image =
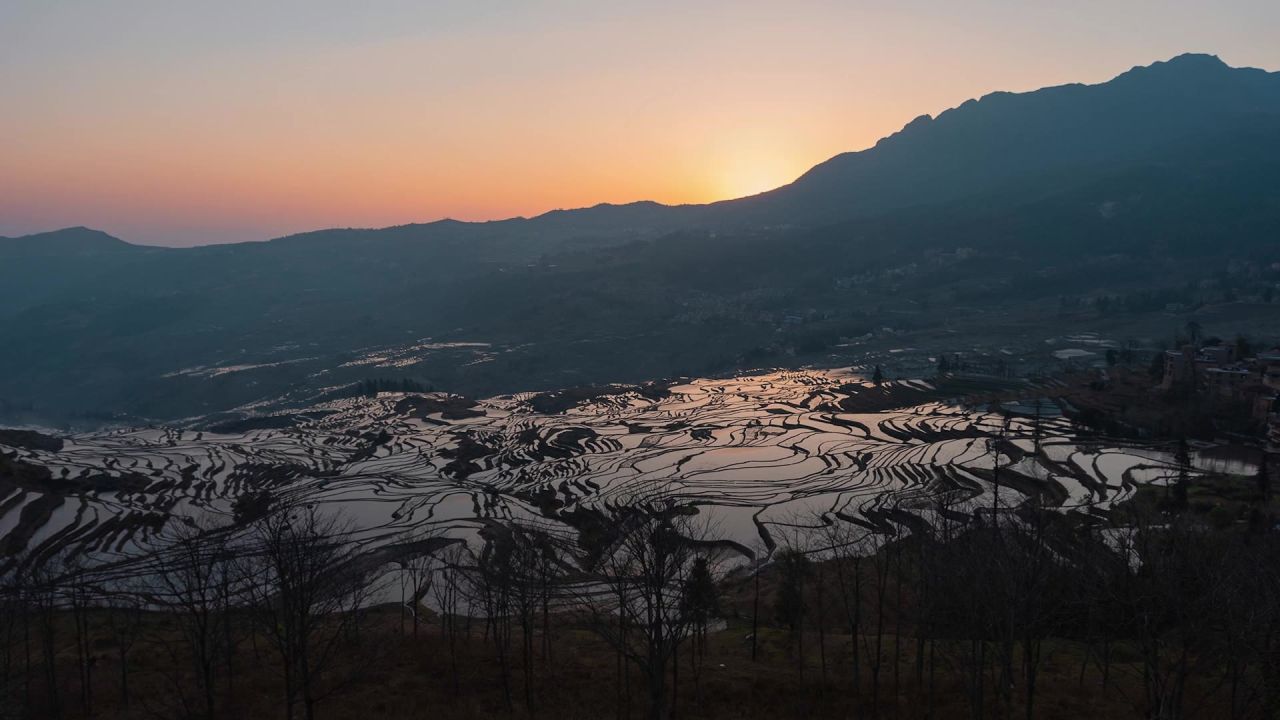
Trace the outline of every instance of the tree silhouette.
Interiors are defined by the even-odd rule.
[[[1195,320],[1191,320],[1186,323],[1185,328],[1192,344],[1198,344],[1202,337],[1202,328],[1199,322]]]

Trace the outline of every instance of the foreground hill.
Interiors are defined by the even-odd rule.
[[[931,353],[1024,339],[1032,346],[1056,334],[1096,328],[1090,311],[1102,295],[1137,315],[1114,328],[1125,338],[1162,337],[1189,318],[1150,315],[1174,308],[1252,300],[1246,311],[1223,313],[1256,332],[1280,331],[1280,306],[1273,304],[1280,225],[1280,74],[1228,67],[1211,56],[1191,55],[1132,70],[1102,85],[1071,85],[1018,94],[997,93],[915,122],[868,150],[836,156],[784,188],[748,198],[702,206],[605,206],[488,223],[443,222],[373,230],[327,230],[263,242],[181,249],[139,247],[84,228],[0,241],[0,332],[9,342],[0,357],[0,418],[101,423],[118,413],[161,420],[222,411],[289,394],[312,399],[369,377],[410,377],[441,389],[480,394],[723,371],[760,365],[860,362],[908,342]],[[882,346],[849,344],[888,327],[895,332]]]

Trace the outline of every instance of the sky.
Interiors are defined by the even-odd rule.
[[[553,209],[649,199],[667,203],[695,203],[753,194],[788,182],[836,153],[868,147],[920,114],[933,114],[995,90],[1021,91],[1070,82],[1102,82],[1132,67],[1186,52],[1214,52],[1230,65],[1280,69],[1280,3],[1273,0],[944,1],[686,0],[679,2],[348,0],[0,0],[0,235],[10,236],[78,225],[104,230],[131,242],[176,246],[263,239],[324,227],[377,227],[445,218],[476,220],[533,215]]]

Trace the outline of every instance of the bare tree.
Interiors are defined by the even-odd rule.
[[[861,630],[862,591],[861,564],[865,550],[865,538],[866,532],[849,522],[838,519],[825,528],[826,541],[831,550],[836,577],[837,589],[851,641],[852,688],[855,696],[861,692],[861,655],[859,638]]]
[[[153,583],[152,594],[174,628],[172,634],[161,627],[156,628],[155,644],[166,652],[170,661],[162,671],[174,693],[181,713],[186,717],[215,718],[218,706],[216,688],[219,660],[223,655],[220,615],[225,606],[221,593],[225,579],[231,571],[232,560],[227,548],[225,530],[194,523],[177,522],[167,547],[157,554],[147,574]],[[190,667],[190,680],[178,670],[184,666]]]
[[[504,701],[508,710],[513,708],[512,662],[511,658],[513,589],[516,582],[516,572],[512,544],[507,540],[498,542],[491,539],[485,546],[478,558],[477,569],[472,578],[485,616],[485,638],[491,642],[497,660]]]
[[[1280,534],[1272,531],[1263,538],[1252,540],[1247,547],[1247,551],[1238,555],[1240,583],[1236,595],[1239,600],[1248,603],[1248,609],[1237,616],[1241,630],[1237,631],[1246,654],[1256,664],[1262,715],[1267,718],[1280,717]]]
[[[808,581],[813,571],[812,565],[804,549],[789,544],[776,554],[775,563],[779,575],[775,612],[777,620],[787,627],[790,633],[800,681],[803,686],[805,665],[804,627],[809,611],[809,604],[806,595]]]
[[[761,560],[767,549],[762,542],[753,547],[752,559],[752,622],[751,645],[751,662],[756,662],[758,658],[759,628]]]
[[[2,621],[5,635],[4,680],[3,689],[8,699],[21,695],[21,701],[11,700],[12,707],[20,705],[28,716],[44,714],[52,717],[59,712],[56,672],[50,663],[56,644],[55,628],[49,620],[55,602],[52,575],[41,560],[26,553],[9,559],[3,578],[4,605]],[[44,709],[37,705],[37,684],[42,680],[48,687]]]
[[[462,542],[448,544],[439,554],[440,565],[437,579],[431,585],[432,596],[440,612],[441,631],[445,638],[449,649],[451,684],[451,692],[456,695],[459,687],[458,646],[460,629],[459,624],[459,612],[464,601],[465,566],[472,560],[468,546]]]
[[[260,628],[278,654],[283,667],[285,716],[292,719],[300,702],[305,720],[315,720],[317,705],[336,685],[324,682],[324,674],[333,668],[341,640],[350,640],[367,598],[373,593],[375,568],[366,566],[358,549],[350,542],[351,526],[340,514],[326,514],[314,506],[282,508],[262,519],[252,528],[246,553],[249,562],[246,574],[252,607]]]
[[[880,680],[884,659],[883,647],[886,617],[886,602],[892,558],[885,548],[881,547],[871,555],[875,586],[875,613],[876,611],[874,649],[871,654],[872,706],[873,715],[879,712],[880,696]]]
[[[509,617],[500,618],[506,623],[515,618],[520,630],[520,655],[525,709],[530,715],[534,714],[535,642],[540,614],[543,638],[543,658],[549,651],[545,638],[549,635],[550,594],[559,574],[557,558],[559,540],[543,530],[523,524],[515,523],[507,526],[503,532],[491,538],[484,557],[495,573],[490,586],[505,602]],[[511,637],[511,630],[507,629],[507,638]]]
[[[19,697],[18,686],[29,687],[29,665],[23,662],[29,655],[27,651],[29,636],[29,609],[27,603],[26,585],[20,563],[16,562],[0,571],[0,700],[10,707],[18,707],[24,702]]]
[[[1104,586],[1124,620],[1117,632],[1138,650],[1147,715],[1158,720],[1178,720],[1186,716],[1188,680],[1218,661],[1211,651],[1215,624],[1219,623],[1220,608],[1215,605],[1215,590],[1223,574],[1222,550],[1205,527],[1181,517],[1163,518],[1158,522],[1136,511],[1130,515],[1133,527],[1127,561],[1110,565],[1114,574]]]
[[[690,665],[693,675],[696,697],[700,698],[700,684],[701,670],[707,647],[707,638],[710,621],[720,613],[720,593],[709,559],[704,555],[699,555],[694,561],[683,589],[684,614],[690,618],[692,638],[690,644]]]
[[[591,628],[640,669],[648,687],[650,718],[661,720],[667,716],[676,683],[668,688],[668,676],[673,670],[681,647],[698,617],[684,597],[699,558],[704,558],[713,577],[718,574],[719,548],[711,540],[711,529],[695,520],[691,509],[664,498],[655,502],[633,503],[616,508],[612,524],[617,532],[592,573],[605,592],[588,591],[584,605]]]
[[[404,534],[399,541],[404,554],[400,560],[401,618],[402,633],[404,613],[408,612],[412,619],[412,637],[418,638],[423,599],[429,595],[436,579],[437,561],[431,553],[440,533],[433,528],[417,528]]]
[[[50,717],[62,717],[63,708],[57,661],[60,648],[59,615],[61,598],[59,584],[61,572],[56,558],[36,558],[26,577],[29,583],[27,590],[30,606],[34,610],[35,626],[42,658],[41,664],[46,690],[46,711]]]
[[[131,703],[130,682],[131,668],[130,655],[141,637],[147,610],[145,585],[131,575],[106,579],[104,586],[104,600],[106,604],[106,624],[116,650],[116,659],[119,666],[119,689],[122,707],[127,711]]]
[[[80,567],[80,556],[73,560],[69,558],[64,566],[67,570],[62,583],[62,591],[65,607],[69,608],[73,625],[81,709],[85,716],[93,716],[93,670],[95,663],[91,643],[91,624],[94,601],[94,593],[88,581],[84,568]]]

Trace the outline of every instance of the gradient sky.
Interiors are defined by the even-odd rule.
[[[1097,0],[1067,2],[910,0],[649,2],[330,0],[0,0],[0,236],[78,225],[96,227],[136,243],[180,245],[259,239],[328,226],[381,226],[439,219],[490,219],[611,201],[702,202],[758,192],[786,182],[834,153],[867,147],[921,113],[935,113],[994,90],[1024,90],[1068,82],[1100,82],[1136,65],[1191,51],[1216,53],[1230,64],[1280,69],[1280,1],[1260,0],[1206,2]]]

